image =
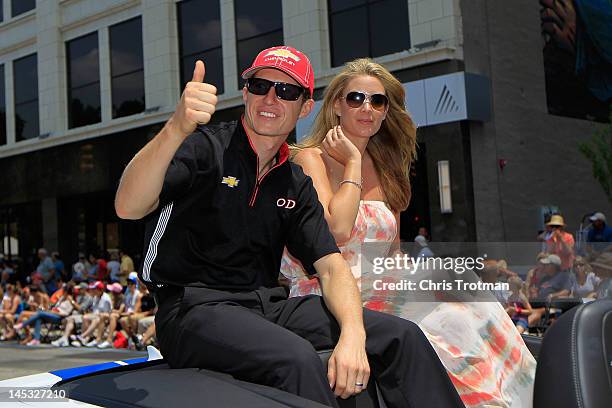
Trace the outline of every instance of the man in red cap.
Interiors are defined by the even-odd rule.
[[[203,62],[197,60],[192,80],[186,86],[176,110],[161,131],[134,158],[125,169],[114,204],[120,218],[146,220],[144,257],[140,278],[155,294],[159,307],[155,320],[161,351],[171,367],[198,367],[226,372],[240,379],[276,387],[330,406],[337,406],[335,396],[346,398],[365,389],[372,371],[388,407],[462,406],[461,400],[429,342],[415,324],[396,317],[362,309],[358,287],[328,228],[323,211],[311,181],[298,166],[288,161],[289,150],[285,141],[299,119],[309,114],[313,106],[314,75],[309,59],[293,47],[282,46],[263,50],[242,75],[246,82],[242,92],[246,110],[241,120],[207,127],[217,103],[216,88],[204,82],[205,70]],[[289,298],[278,282],[281,256],[285,245],[310,273],[319,275],[323,296]],[[326,373],[315,350],[334,348]]]

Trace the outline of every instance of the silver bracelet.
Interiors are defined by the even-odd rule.
[[[347,183],[352,184],[356,186],[361,190],[363,189],[362,184],[363,183],[359,182],[353,180],[347,179],[340,182],[340,185]]]

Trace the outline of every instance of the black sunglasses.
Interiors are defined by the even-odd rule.
[[[354,91],[349,93],[342,99],[345,99],[348,106],[352,108],[357,108],[361,107],[364,103],[369,102],[373,109],[380,111],[384,111],[387,106],[389,102],[387,97],[383,94],[374,94],[370,95],[362,92]]]
[[[262,96],[267,94],[272,86],[274,86],[277,97],[283,100],[290,101],[297,101],[302,94],[307,95],[307,91],[303,88],[297,85],[287,83],[270,81],[262,78],[249,78],[246,83],[247,91],[253,94]]]

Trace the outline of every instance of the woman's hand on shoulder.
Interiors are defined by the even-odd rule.
[[[344,166],[351,161],[361,164],[361,154],[357,147],[345,136],[340,126],[336,126],[329,130],[322,144],[322,146],[330,157],[334,159]]]

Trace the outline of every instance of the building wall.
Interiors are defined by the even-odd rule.
[[[37,2],[36,9],[14,18],[5,10],[5,20],[0,25],[0,64],[5,64],[5,76],[7,99],[7,124],[9,143],[0,147],[0,158],[85,139],[92,138],[165,121],[171,113],[180,97],[176,0],[111,0],[102,2],[95,0],[46,0]],[[375,59],[394,71],[461,57],[459,8],[456,0],[409,0],[409,12],[411,49]],[[145,87],[147,111],[141,114],[115,119],[111,118],[109,26],[136,16],[142,16]],[[100,82],[102,122],[68,130],[65,42],[98,30],[100,61]],[[285,43],[304,50],[312,60],[315,71],[317,87],[324,87],[340,69],[331,67],[329,49],[328,13],[326,0],[282,0],[283,24]],[[40,132],[45,137],[14,143],[13,76],[11,62],[15,59],[36,52],[38,56]],[[237,82],[237,63],[233,0],[219,0],[221,5],[222,41],[225,91],[219,98],[218,111],[243,104]]]
[[[491,79],[492,91],[493,121],[486,123],[470,123],[477,239],[483,241],[533,241],[541,224],[539,208],[544,205],[557,205],[561,211],[570,231],[575,231],[583,215],[596,210],[612,212],[604,192],[592,176],[591,164],[578,150],[578,143],[589,139],[597,125],[589,121],[551,115],[547,110],[543,55],[542,50],[544,44],[541,34],[538,4],[528,0],[509,2],[492,2],[484,0],[469,0],[460,2],[463,21],[465,68],[468,72],[482,73]],[[501,158],[508,161],[502,172],[499,165]]]

